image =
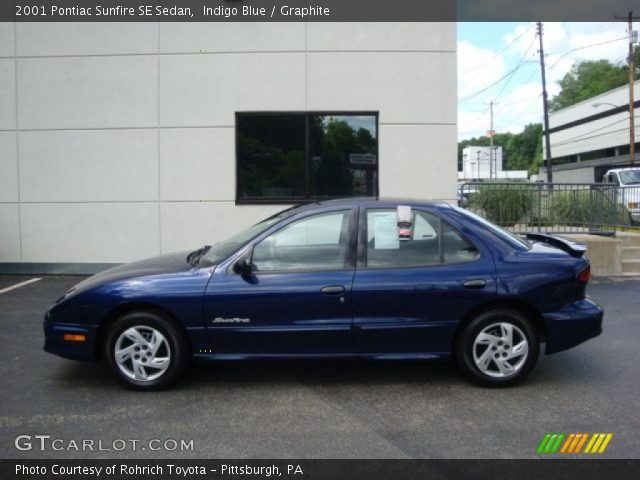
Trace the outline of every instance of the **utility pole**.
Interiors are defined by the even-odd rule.
[[[628,72],[629,94],[629,162],[632,167],[635,163],[635,135],[634,102],[634,78],[635,68],[634,49],[635,37],[633,29],[633,21],[634,19],[633,12],[631,9],[626,17],[628,25],[628,33],[629,37],[628,50]],[[616,19],[624,19],[625,17],[616,16]],[[636,19],[640,17],[635,17]]]
[[[494,177],[494,145],[494,138],[495,133],[494,128],[494,123],[493,106],[499,104],[499,102],[493,100],[489,102],[490,114],[490,129],[488,133],[490,138],[490,149],[489,166],[490,180]]]
[[[633,43],[634,45],[633,20],[633,11],[628,12],[628,28],[629,36],[628,67],[629,89],[629,100],[630,142],[629,149],[630,147],[630,165],[635,165],[635,131],[634,108],[634,74],[635,70],[634,53]]]
[[[543,93],[542,91],[543,101],[544,123],[545,147],[545,163],[547,174],[547,182],[552,184],[553,176],[552,178],[551,159],[551,150],[549,128],[548,97],[546,86],[545,66],[543,44],[543,29],[542,22],[538,21],[537,24],[537,31],[539,38],[539,44],[540,62],[542,83]]]

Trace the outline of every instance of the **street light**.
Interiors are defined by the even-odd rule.
[[[606,105],[610,106],[614,108],[618,108],[618,106],[614,104],[607,102],[594,102],[596,103],[592,103],[592,107],[595,108],[597,108],[601,106]]]

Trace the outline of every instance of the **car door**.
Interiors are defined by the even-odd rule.
[[[216,270],[205,294],[204,311],[212,354],[265,355],[343,354],[352,352],[353,346],[351,331],[352,316],[351,293],[355,264],[357,209],[343,208],[297,217],[259,239],[247,251],[253,270],[250,274],[235,273],[232,265]]]
[[[354,335],[356,352],[370,354],[407,354],[445,355],[450,352],[454,333],[460,317],[496,292],[495,267],[491,254],[483,245],[473,243],[454,228],[429,211],[411,208],[411,233],[400,238],[397,227],[398,213],[396,208],[361,208],[358,248],[358,263],[353,285]]]

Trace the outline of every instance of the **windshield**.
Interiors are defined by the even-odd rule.
[[[619,174],[621,184],[626,185],[635,185],[640,184],[640,169],[636,170],[632,170],[620,171]]]
[[[282,211],[242,231],[225,240],[214,245],[202,256],[201,260],[210,264],[215,264],[224,259],[236,251],[250,240],[268,229],[269,227],[294,214],[296,206]]]
[[[455,206],[451,206],[456,210],[474,219],[511,246],[519,250],[528,250],[532,247],[526,240],[488,221],[482,217],[464,209]]]

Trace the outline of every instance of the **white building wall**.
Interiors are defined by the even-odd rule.
[[[332,110],[379,111],[380,195],[454,200],[456,184],[456,45],[455,24],[304,23],[0,23],[0,262],[115,263],[213,243],[285,207],[281,206],[235,206],[235,111]]]
[[[628,109],[623,112],[559,131],[550,134],[551,154],[554,158],[629,144],[629,114]],[[629,87],[625,85],[572,106],[550,114],[549,121],[550,128],[556,127],[609,110],[614,106],[629,105]],[[640,81],[636,81],[634,85],[634,94],[635,100],[640,99]],[[636,118],[635,141],[640,141],[640,118]],[[636,117],[640,116],[640,109],[636,107],[635,112]],[[603,105],[594,107],[598,103]]]

